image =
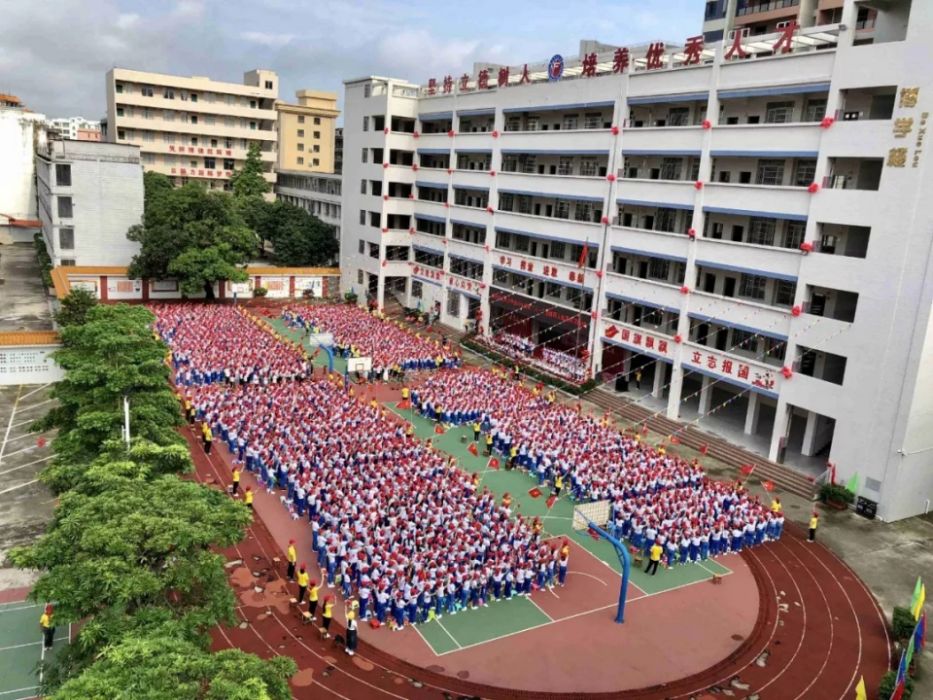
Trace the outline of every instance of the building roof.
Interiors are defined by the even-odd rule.
[[[0,332],[0,346],[4,347],[15,346],[50,345],[58,345],[60,342],[60,335],[55,331],[15,331],[11,332]]]

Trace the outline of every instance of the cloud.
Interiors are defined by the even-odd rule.
[[[117,28],[123,30],[128,30],[138,26],[140,19],[140,15],[131,13],[129,14],[119,14],[115,23]]]
[[[291,34],[274,34],[262,32],[250,31],[245,32],[241,32],[240,37],[244,40],[253,43],[272,48],[279,48],[290,43],[295,37]]]

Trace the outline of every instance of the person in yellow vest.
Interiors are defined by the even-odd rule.
[[[486,436],[485,442],[486,444],[485,452],[485,456],[491,456],[492,452],[493,442],[493,438],[491,430]]]
[[[290,538],[286,552],[287,564],[287,578],[290,580],[294,580],[297,560],[297,552],[295,546],[295,540]]]
[[[403,402],[409,400],[410,396],[410,389],[407,387],[403,387],[401,391],[401,397]]]
[[[329,595],[324,598],[323,604],[322,623],[324,631],[324,637],[329,639],[329,628],[333,615],[334,599],[334,595]]]
[[[553,496],[559,497],[563,487],[564,483],[562,474],[558,472],[554,479],[554,491]]]
[[[309,607],[308,611],[313,619],[316,613],[317,606],[318,606],[320,586],[316,580],[311,580],[309,584]]]
[[[518,447],[513,444],[509,451],[509,460],[507,465],[507,469],[514,469],[516,465],[517,458],[518,452]]]
[[[370,402],[370,408],[375,409],[378,407],[378,403],[376,399],[372,398]]]
[[[252,491],[250,486],[246,486],[244,493],[244,504],[251,510],[253,510],[253,503],[254,495]]]
[[[46,604],[44,611],[40,618],[39,624],[43,634],[43,643],[46,650],[53,648],[55,630],[54,623],[54,610],[52,604]]]
[[[213,437],[211,429],[206,422],[202,424],[202,434],[205,453],[209,455],[211,451]]]
[[[356,612],[352,605],[346,612],[346,630],[345,651],[349,656],[353,656],[357,647],[358,637],[358,624]]]
[[[663,551],[663,547],[655,540],[649,550],[649,562],[645,572],[647,574],[656,575]]]
[[[406,434],[409,438],[413,436],[414,434],[414,429],[413,425],[409,423],[407,428],[406,429]]]
[[[775,497],[772,501],[770,507],[772,514],[779,515],[782,511],[782,505],[779,497]]]
[[[473,441],[478,442],[480,437],[481,425],[479,421],[474,421],[472,425],[473,433]]]
[[[540,519],[537,515],[534,519],[532,527],[534,536],[540,535],[543,529],[543,525]]]
[[[183,402],[186,418],[189,424],[194,422],[195,414],[194,408],[192,403],[190,399],[186,397]]]
[[[502,508],[510,508],[512,503],[512,498],[509,492],[505,492],[502,499]]]
[[[819,525],[819,515],[817,511],[813,511],[811,517],[809,521],[808,542],[815,542],[816,536],[816,532]]]
[[[235,465],[232,470],[232,483],[231,492],[235,497],[238,492],[240,480],[240,469]]]
[[[302,563],[297,574],[297,580],[299,592],[298,598],[297,600],[299,605],[302,603],[307,592],[310,579],[309,575],[307,572],[306,565]]]

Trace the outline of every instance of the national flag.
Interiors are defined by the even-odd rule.
[[[743,464],[740,468],[741,473],[746,476],[748,476],[752,474],[756,466],[748,464]]]
[[[587,532],[592,539],[596,540],[600,540],[600,534],[592,527],[587,528]]]
[[[541,496],[543,494],[542,493],[539,488],[535,487],[533,487],[528,491],[528,495],[535,499]]]
[[[589,246],[587,241],[582,248],[580,256],[578,260],[578,267],[582,269],[585,265],[588,256],[588,250]]]
[[[925,603],[925,584],[921,583],[920,594],[913,607],[912,610],[915,620],[919,620],[920,616],[923,611],[923,607]]]
[[[864,676],[861,676],[855,690],[856,692],[856,700],[867,700],[867,692],[864,679]]]
[[[905,685],[907,673],[906,651],[902,651],[902,653],[895,682],[896,687]],[[903,687],[900,691],[903,692]]]
[[[558,499],[557,495],[553,494],[549,496],[546,502],[546,506],[548,510],[550,510]]]
[[[470,453],[474,456],[478,456],[478,450],[476,444],[471,442],[467,448]]]
[[[769,493],[774,491],[775,485],[773,481],[767,480],[762,482],[762,487]]]
[[[849,480],[846,484],[845,488],[852,493],[857,493],[859,485],[859,476],[857,471]]]
[[[497,470],[500,468],[500,463],[498,459],[493,457],[488,460],[487,467],[488,469]]]

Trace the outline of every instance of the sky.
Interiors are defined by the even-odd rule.
[[[239,83],[245,71],[255,68],[270,68],[280,75],[280,98],[293,101],[295,89],[333,90],[342,104],[343,80],[373,74],[425,83],[429,77],[470,73],[474,60],[511,65],[546,61],[553,53],[576,56],[580,39],[596,39],[605,43],[626,45],[658,40],[680,41],[700,32],[705,0],[540,0],[536,2],[491,0],[448,1],[324,0],[0,0],[0,91],[18,95],[29,108],[52,117],[81,116],[97,120],[105,114],[105,73],[114,66],[183,75],[197,75]]]

